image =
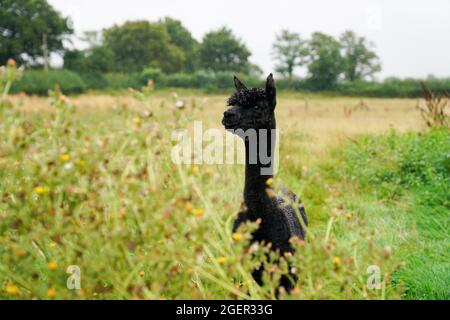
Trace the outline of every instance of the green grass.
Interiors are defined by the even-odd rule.
[[[343,152],[343,174],[351,175],[350,179],[357,181],[359,192],[367,194],[370,200],[364,202],[366,207],[381,203],[383,208],[391,210],[388,224],[377,229],[391,228],[397,220],[404,223],[405,227],[413,230],[404,230],[405,235],[409,235],[407,249],[399,255],[405,259],[405,266],[399,269],[394,275],[395,282],[404,284],[405,289],[404,298],[413,299],[450,299],[450,273],[449,237],[450,207],[450,135],[447,128],[423,133],[411,133],[400,135],[394,132],[384,136],[370,136],[359,140]],[[400,233],[396,232],[391,235],[392,239],[403,236],[400,228]],[[417,232],[417,236],[410,236]],[[393,214],[399,217],[393,218]]]

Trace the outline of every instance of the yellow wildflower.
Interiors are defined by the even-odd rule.
[[[233,237],[233,240],[238,241],[242,240],[243,239],[243,235],[240,233],[234,233],[232,237]]]
[[[266,180],[266,184],[267,186],[271,186],[272,185],[274,181],[273,178],[268,178],[270,179]]]
[[[144,271],[140,271],[139,274],[140,277],[144,277],[145,273]]]
[[[42,195],[48,192],[48,188],[47,188],[43,186],[39,186],[35,188],[34,191],[36,194],[41,195]]]
[[[81,167],[84,167],[85,165],[85,161],[80,159],[76,159],[75,162],[75,163]]]
[[[196,216],[200,216],[204,215],[204,211],[201,209],[196,209],[198,208],[192,210],[192,214]]]
[[[217,258],[217,262],[220,264],[225,264],[227,260],[227,257],[223,256]]]
[[[333,259],[333,264],[337,267],[339,267],[341,265],[341,261],[340,257],[335,256]]]
[[[54,242],[50,242],[48,245],[49,248],[54,248],[58,245]]]
[[[11,283],[8,283],[5,288],[6,293],[10,295],[16,295],[20,293],[18,292],[20,292],[18,287]]]
[[[191,170],[192,170],[193,173],[198,173],[199,171],[199,167],[197,166],[193,166]]]
[[[57,263],[54,261],[52,261],[47,264],[49,265],[47,265],[50,270],[53,271],[57,269]]]
[[[56,289],[52,288],[50,288],[49,290],[48,288],[47,294],[49,298],[54,298],[56,295]]]
[[[139,117],[135,117],[134,119],[133,117],[133,122],[134,124],[139,125],[142,123],[142,119]]]
[[[60,160],[66,162],[70,160],[70,155],[68,154],[63,154],[60,156]]]

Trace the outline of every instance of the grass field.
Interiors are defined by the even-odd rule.
[[[266,286],[258,287],[249,274],[260,258],[264,261],[266,248],[245,246],[252,224],[231,235],[231,223],[240,206],[243,186],[243,165],[174,165],[171,160],[171,134],[176,129],[191,128],[194,120],[202,120],[204,128],[221,128],[220,120],[226,104],[226,95],[206,95],[198,92],[180,91],[177,96],[167,90],[147,95],[134,92],[113,95],[91,94],[68,98],[55,93],[52,98],[13,96],[9,105],[0,111],[0,249],[0,298],[77,299],[235,299],[274,298],[274,285],[287,266],[266,261]],[[288,257],[299,273],[299,281],[291,296],[281,295],[286,299],[389,299],[408,298],[449,299],[450,276],[448,228],[450,203],[448,186],[450,169],[450,137],[447,129],[427,130],[416,108],[417,100],[328,97],[281,93],[278,100],[277,121],[280,131],[280,169],[274,183],[287,186],[301,196],[309,216],[310,223],[307,242],[296,243],[297,255]],[[81,272],[80,289],[68,289],[68,281],[73,284],[74,276],[72,265]],[[186,105],[182,110],[174,107],[180,100]]]

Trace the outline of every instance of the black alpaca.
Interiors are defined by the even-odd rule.
[[[243,223],[247,221],[260,221],[259,227],[252,235],[252,242],[258,242],[271,243],[271,249],[283,255],[294,251],[289,239],[296,237],[304,240],[305,232],[303,225],[308,225],[306,215],[302,205],[294,193],[284,190],[282,197],[274,196],[271,188],[269,179],[273,178],[273,163],[275,148],[275,139],[270,132],[276,128],[276,124],[274,111],[276,104],[276,90],[272,73],[267,79],[265,89],[257,88],[248,89],[238,78],[234,77],[236,91],[228,100],[229,109],[225,111],[222,123],[226,129],[242,137],[245,143],[246,157],[244,198],[244,209],[238,215],[234,223],[233,232]],[[287,275],[282,277],[280,285],[288,291],[292,289],[294,285]],[[261,285],[263,268],[259,268],[252,273],[255,281]],[[269,163],[260,159],[261,151],[271,159]],[[251,140],[247,131],[256,131],[257,139]],[[303,219],[303,224],[298,219],[298,211]],[[289,275],[295,281],[297,277],[293,274]],[[263,133],[267,138],[259,140]],[[251,143],[256,143],[256,148],[252,148]],[[293,207],[297,205],[297,213]]]

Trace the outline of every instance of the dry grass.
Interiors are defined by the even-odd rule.
[[[311,141],[315,147],[328,147],[352,136],[367,133],[382,133],[392,128],[401,132],[408,130],[420,130],[424,128],[423,121],[416,107],[417,99],[380,99],[368,98],[364,99],[347,97],[318,97],[308,98],[306,103],[304,95],[282,95],[279,99],[277,110],[277,121],[282,132],[294,129],[303,131],[312,137]],[[119,108],[126,105],[139,110],[139,102],[126,95],[120,96],[98,95],[88,94],[71,98],[71,102],[76,108],[85,112],[102,112],[114,108]],[[203,106],[201,117],[197,120],[203,120],[205,127],[221,127],[220,122],[223,110],[226,108],[226,95],[208,95],[200,96],[193,94],[180,95],[179,99],[189,103],[193,101]],[[22,106],[23,110],[38,112],[52,110],[47,97],[38,97],[16,96],[11,99]],[[156,106],[162,103],[170,106],[172,102],[171,94],[156,94],[152,102]],[[363,101],[367,108],[355,108]],[[348,109],[357,109],[351,113],[347,112]]]
[[[309,97],[299,94],[282,94],[278,97],[277,120],[281,135],[281,145],[285,135],[289,137],[289,144],[301,150],[304,155],[301,159],[305,166],[309,163],[310,158],[324,157],[328,156],[328,151],[342,142],[362,134],[381,133],[394,129],[400,133],[408,130],[419,131],[424,129],[425,125],[417,107],[417,99],[392,99],[341,97]],[[141,103],[128,94],[116,96],[108,95],[87,94],[70,98],[70,103],[82,113],[97,113],[125,107],[135,110],[141,109]],[[204,95],[189,91],[179,95],[178,99],[190,104],[194,102],[202,109],[197,115],[203,124],[203,128],[222,128],[221,123],[222,114],[226,107],[227,96],[214,94]],[[48,111],[52,110],[47,97],[30,97],[22,95],[13,97],[12,101],[21,106],[24,111],[35,112]],[[173,92],[162,91],[155,94],[151,100],[151,106],[174,106]],[[170,108],[166,108],[164,112],[169,112]],[[365,108],[359,108],[362,103]]]

